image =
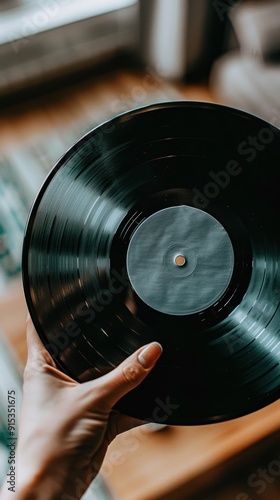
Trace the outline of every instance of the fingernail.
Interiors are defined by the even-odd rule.
[[[162,354],[163,350],[162,346],[157,342],[153,342],[147,346],[143,349],[138,356],[138,360],[143,367],[145,368],[149,368],[153,366]]]

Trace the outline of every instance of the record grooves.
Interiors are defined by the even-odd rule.
[[[280,134],[278,130],[257,117],[235,109],[209,103],[173,102],[153,105],[123,114],[87,134],[61,158],[46,180],[33,206],[26,230],[23,252],[23,276],[25,293],[31,316],[41,338],[61,369],[80,382],[98,377],[116,366],[137,348],[153,340],[161,341],[164,352],[156,367],[143,383],[120,401],[116,408],[129,415],[154,421],[182,425],[215,422],[240,416],[260,408],[278,398],[280,390],[280,317],[279,230],[278,161],[280,150]],[[251,137],[264,147],[253,150]]]

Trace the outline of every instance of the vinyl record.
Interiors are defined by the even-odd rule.
[[[125,414],[157,422],[182,425],[215,422],[237,417],[258,409],[277,399],[280,392],[280,320],[279,303],[280,291],[279,256],[280,244],[279,221],[279,179],[280,135],[278,129],[258,118],[239,110],[215,104],[194,102],[173,102],[153,105],[123,114],[88,133],[61,158],[44,183],[32,209],[26,231],[23,252],[23,274],[25,294],[32,319],[43,342],[61,369],[79,382],[96,378],[111,370],[142,345],[155,340],[163,345],[164,352],[156,366],[142,384],[120,400],[116,407]]]

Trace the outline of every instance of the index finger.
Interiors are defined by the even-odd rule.
[[[36,360],[45,363],[47,362],[55,367],[55,364],[50,355],[44,346],[40,338],[30,317],[28,315],[26,325],[26,335],[28,354],[27,362]]]

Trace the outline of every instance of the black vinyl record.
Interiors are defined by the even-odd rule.
[[[216,104],[193,102],[170,102],[140,108],[119,116],[88,133],[61,158],[44,183],[33,206],[27,226],[23,251],[23,276],[25,293],[31,317],[42,340],[60,368],[80,382],[96,378],[111,370],[142,345],[155,340],[162,344],[164,351],[156,366],[142,384],[120,400],[116,407],[125,414],[157,422],[182,425],[216,422],[247,414],[276,400],[280,392],[280,322],[279,301],[280,293],[279,252],[280,248],[279,211],[280,206],[279,185],[280,132],[275,127],[248,113]]]

